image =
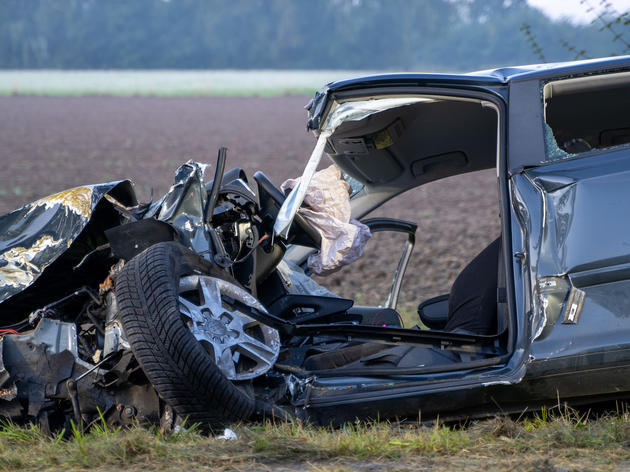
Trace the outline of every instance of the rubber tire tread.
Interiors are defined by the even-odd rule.
[[[187,420],[188,424],[199,423],[205,428],[217,430],[229,423],[245,419],[254,412],[254,400],[224,376],[206,351],[197,341],[184,323],[179,312],[178,292],[179,278],[185,274],[177,273],[180,266],[177,262],[179,249],[172,243],[158,243],[127,262],[116,279],[115,290],[122,326],[134,354],[147,377],[163,400],[173,408],[176,413]]]

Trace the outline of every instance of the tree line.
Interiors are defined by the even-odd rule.
[[[319,69],[469,70],[500,65],[539,62],[540,57],[531,46],[533,36],[543,50],[545,61],[571,60],[577,51],[588,51],[583,58],[623,53],[623,42],[613,42],[598,25],[575,25],[565,22],[554,22],[522,0],[0,0],[0,69],[52,68],[57,69],[250,69],[254,68]],[[523,35],[523,24],[527,25],[529,38]],[[621,24],[622,36],[627,25]]]

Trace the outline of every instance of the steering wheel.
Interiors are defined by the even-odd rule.
[[[271,215],[275,219],[279,210],[285,199],[284,195],[266,176],[263,172],[258,171],[252,176],[258,185],[261,210]],[[321,248],[321,235],[303,216],[298,213],[294,218],[291,231],[288,242],[317,249]],[[298,231],[293,227],[297,225]]]

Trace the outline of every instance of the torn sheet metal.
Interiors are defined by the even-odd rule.
[[[320,127],[320,120],[327,102],[328,92],[328,87],[324,87],[322,90],[318,91],[305,107],[308,112],[307,130],[318,130]]]
[[[42,319],[35,330],[28,334],[14,335],[7,335],[0,337],[0,400],[11,401],[19,395],[28,397],[28,415],[36,417],[46,400],[46,393],[50,391],[49,385],[56,385],[64,379],[70,377],[75,359],[78,363],[77,331],[74,323],[68,323],[50,319]],[[6,376],[2,379],[2,373],[6,371],[4,366],[10,366],[11,377]]]
[[[630,169],[626,155],[619,153],[605,157],[586,157],[578,161],[565,161],[525,171],[512,177],[512,197],[523,235],[525,257],[523,267],[531,291],[524,285],[525,312],[530,313],[529,332],[536,344],[537,356],[556,355],[560,346],[574,346],[592,341],[595,325],[599,337],[598,342],[616,343],[620,333],[617,328],[627,316],[627,290],[630,285],[629,220],[624,217],[626,208],[624,202],[630,180]],[[533,299],[527,301],[528,293],[534,293]]]
[[[431,99],[416,97],[396,97],[394,98],[381,98],[368,100],[350,101],[340,104],[329,114],[319,135],[318,140],[313,150],[298,184],[284,202],[279,211],[274,224],[274,234],[287,239],[292,222],[305,197],[309,185],[321,160],[327,140],[339,126],[348,121],[359,121],[371,115],[394,108],[410,105]]]
[[[537,263],[537,277],[568,274],[572,279],[580,273],[579,283],[573,283],[578,287],[594,284],[595,274],[586,275],[585,271],[601,272],[598,284],[622,276],[613,274],[613,267],[630,262],[628,251],[629,220],[625,216],[625,198],[630,180],[630,170],[624,152],[604,158],[595,157],[563,162],[523,172],[529,184],[539,196],[543,211],[531,223],[532,231],[539,227],[539,259]],[[528,207],[533,210],[531,202]]]
[[[211,250],[211,243],[205,227],[204,217],[204,207],[207,197],[207,193],[204,183],[203,177],[206,165],[195,162],[189,161],[178,168],[175,173],[174,183],[164,197],[160,200],[152,211],[157,213],[157,218],[174,226],[178,231],[180,242],[198,253],[208,254]]]
[[[0,302],[22,291],[34,283],[46,268],[65,252],[89,222],[93,211],[106,194],[123,185],[129,185],[129,181],[118,181],[96,185],[83,186],[68,190],[40,199],[10,213],[0,217]]]
[[[576,195],[576,183],[574,179],[560,175],[550,175],[543,178],[527,176],[523,179],[519,177],[514,179],[513,197],[517,206],[530,211],[520,212],[521,226],[525,229],[526,234],[529,274],[534,295],[532,303],[530,332],[533,340],[541,341],[548,337],[559,319],[565,324],[577,324],[586,293],[575,287],[567,273],[567,240],[573,220]]]
[[[315,173],[305,194],[303,205],[298,211],[322,236],[321,248],[318,252],[309,256],[308,265],[315,274],[322,275],[328,275],[353,262],[361,256],[366,243],[371,236],[369,228],[365,225],[351,218],[351,209],[349,196],[350,186],[342,177],[341,172],[336,166],[331,166]],[[286,180],[281,187],[282,192],[295,188],[299,184],[300,178]]]
[[[536,311],[539,315],[535,320],[536,324],[532,327],[533,339],[541,340],[546,338],[550,333],[559,318],[563,318],[567,316],[567,297],[572,289],[568,277],[542,277],[537,280],[535,292],[538,307]]]
[[[3,277],[0,283],[14,287],[25,287],[34,281],[37,273],[41,272],[39,267],[35,264],[31,262],[35,257],[51,248],[58,246],[62,243],[61,239],[54,240],[51,235],[45,235],[40,238],[29,247],[14,247],[6,251],[0,256],[0,261],[5,264],[0,269],[0,273]]]

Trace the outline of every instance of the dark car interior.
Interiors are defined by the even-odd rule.
[[[545,119],[552,132],[558,147],[568,153],[573,154],[630,143],[630,117],[627,112],[630,106],[630,72],[583,77],[550,82],[544,87]]]
[[[394,189],[394,195],[427,182],[454,175],[495,167],[497,156],[497,109],[489,103],[479,99],[452,99],[441,97],[427,97],[424,101],[383,111],[360,120],[343,123],[328,140],[325,151],[344,172],[364,185],[364,194],[376,193],[385,188]],[[508,350],[507,333],[509,324],[505,300],[505,272],[501,268],[500,237],[477,256],[470,254],[471,262],[461,273],[466,275],[465,283],[454,284],[451,293],[423,301],[418,306],[418,325],[424,324],[427,329],[414,328],[403,330],[427,336],[414,342],[370,342],[368,335],[363,342],[358,329],[353,342],[326,342],[304,354],[302,368],[323,375],[335,369],[334,375],[386,371],[391,374],[391,368],[410,373],[462,368],[469,362],[498,361]],[[360,307],[346,308],[347,322],[358,315],[361,324],[371,324],[370,312],[363,313]],[[388,328],[401,330],[394,310],[390,310]],[[449,300],[460,300],[459,306],[449,306]],[[379,307],[372,307],[371,315],[379,311]],[[449,342],[449,337],[458,341]]]
[[[497,147],[497,114],[495,109],[482,101],[449,100],[427,97],[427,101],[388,110],[370,116],[360,121],[343,123],[328,140],[326,152],[343,171],[364,184],[376,186],[387,184],[409,189],[427,181],[462,173],[495,167]]]

